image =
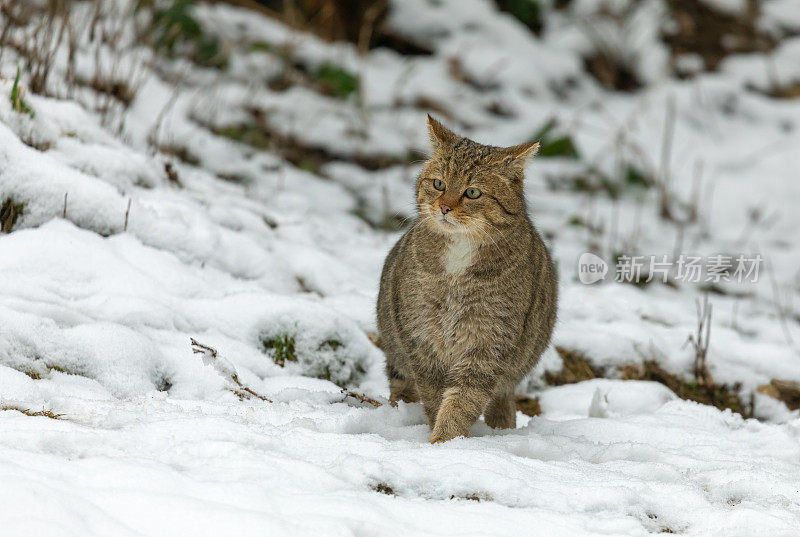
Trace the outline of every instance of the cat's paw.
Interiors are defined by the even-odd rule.
[[[429,442],[432,444],[442,443],[453,439],[460,436],[464,436],[453,432],[439,429],[435,428],[430,436]]]

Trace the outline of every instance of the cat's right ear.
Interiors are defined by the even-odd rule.
[[[429,135],[434,152],[438,151],[443,148],[453,143],[458,137],[457,135],[445,127],[438,121],[429,114],[427,116],[427,124],[429,132]]]

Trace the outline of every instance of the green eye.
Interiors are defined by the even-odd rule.
[[[445,190],[445,183],[440,179],[434,179],[433,184],[433,185],[436,190],[443,191]]]
[[[464,194],[467,198],[471,199],[475,199],[479,198],[482,194],[482,193],[479,189],[475,188],[468,188],[465,192]]]

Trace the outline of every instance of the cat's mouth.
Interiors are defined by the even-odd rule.
[[[435,225],[440,229],[449,233],[457,232],[462,230],[463,226],[452,216],[441,214],[434,218]]]
[[[430,225],[443,232],[450,233],[455,233],[465,231],[464,224],[457,219],[453,214],[442,214],[438,208],[429,208],[428,211]]]

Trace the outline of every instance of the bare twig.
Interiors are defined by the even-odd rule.
[[[60,419],[65,415],[52,412],[52,410],[44,409],[37,411],[33,411],[29,409],[22,407],[14,405],[4,405],[0,406],[0,410],[5,411],[10,410],[17,411],[28,416],[33,417],[40,416],[47,417],[53,419]]]
[[[219,357],[217,350],[209,346],[197,342],[194,338],[190,338],[193,353],[203,355],[206,359],[215,369],[219,373],[235,384],[238,387],[230,390],[242,399],[249,399],[252,397],[268,402],[272,402],[271,399],[256,392],[242,382],[239,378],[232,364]]]
[[[712,311],[712,306],[708,301],[708,294],[705,293],[702,304],[699,298],[696,302],[697,312],[697,326],[696,333],[689,335],[686,343],[691,343],[695,351],[694,370],[694,376],[699,386],[706,387],[714,387],[714,381],[707,366],[707,355],[710,338]]]
[[[384,0],[373,4],[367,8],[364,14],[357,41],[357,49],[360,55],[365,55],[368,51],[370,42],[374,33],[376,22],[379,17],[385,10],[388,3]]]
[[[66,219],[67,212],[67,208],[68,192],[65,192],[63,205],[62,216],[63,219]]]
[[[350,390],[342,389],[341,392],[347,397],[351,397],[356,399],[362,402],[367,403],[376,407],[381,407],[382,403],[374,399],[367,396]]]
[[[132,198],[129,198],[125,214],[124,226],[123,231],[127,231],[129,219],[129,215],[131,206]]]

